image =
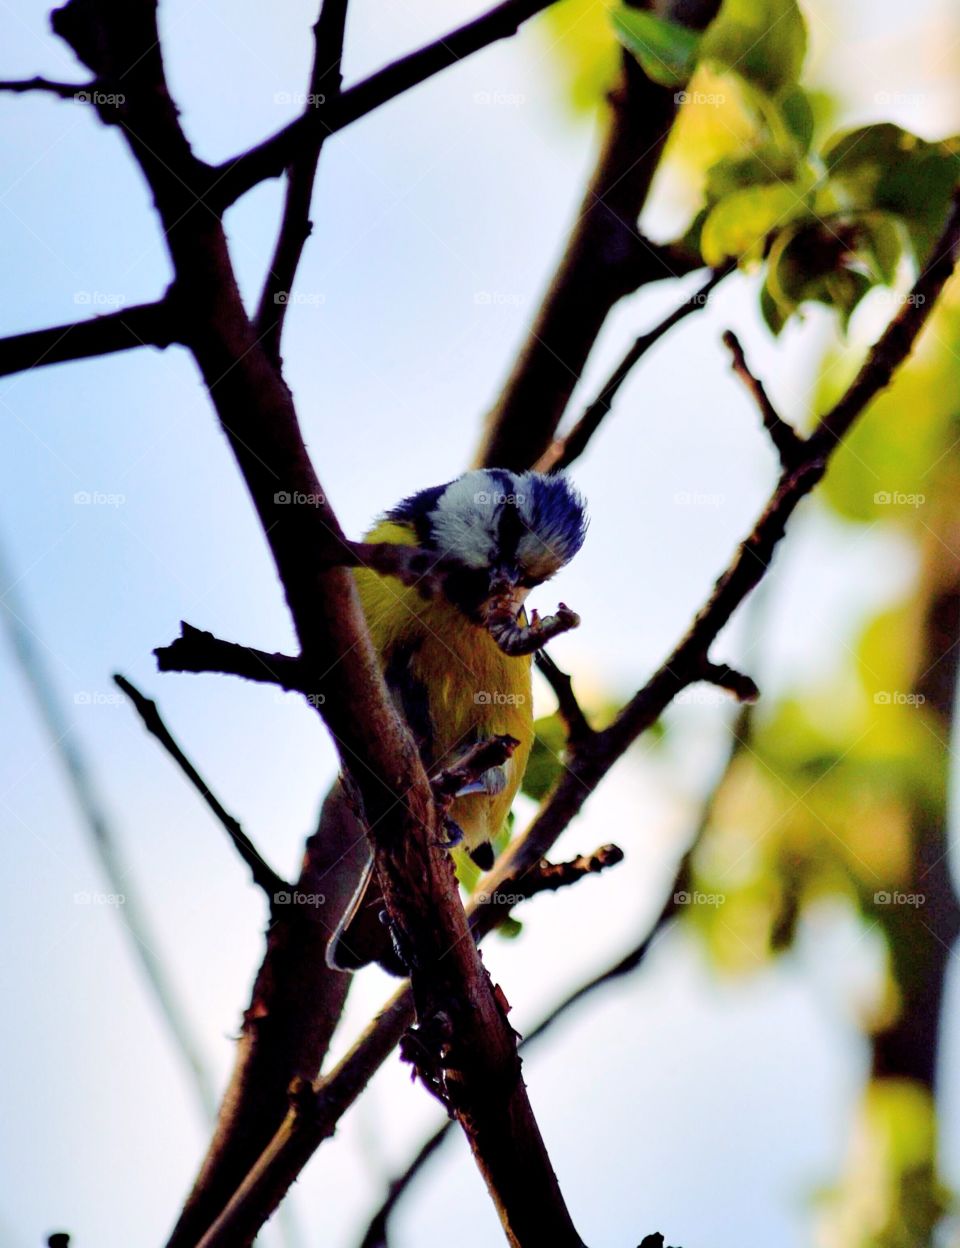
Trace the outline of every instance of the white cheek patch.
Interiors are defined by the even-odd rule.
[[[466,473],[451,484],[440,498],[431,517],[431,526],[438,551],[443,555],[451,554],[468,567],[480,569],[491,566],[495,553],[498,512],[502,504],[503,487],[499,481],[481,469]]]

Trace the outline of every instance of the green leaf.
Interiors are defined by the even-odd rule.
[[[773,96],[787,92],[797,83],[806,51],[807,38],[805,23],[795,0],[724,0],[720,13],[704,34],[701,45],[701,59],[712,60],[723,68],[734,71]]]
[[[535,737],[521,785],[521,792],[539,802],[553,788],[564,766],[563,759],[565,747],[565,729],[558,715],[554,714],[539,718],[534,725]]]
[[[842,133],[829,140],[822,154],[831,183],[848,207],[865,211],[880,209],[898,215],[905,223],[917,264],[923,265],[941,230],[947,214],[951,196],[960,175],[960,145],[955,138],[935,143],[928,142],[892,123],[881,123]]]
[[[792,182],[798,173],[798,164],[793,154],[786,153],[773,146],[765,145],[742,156],[722,158],[713,164],[707,173],[705,190],[708,203],[715,203],[735,191],[759,185]]]
[[[760,259],[767,236],[777,227],[807,211],[804,199],[805,187],[801,184],[778,183],[744,188],[725,197],[712,209],[703,226],[701,238],[701,248],[704,262],[712,267],[720,266],[729,256],[748,261]]]
[[[803,88],[796,86],[785,95],[780,102],[781,112],[788,128],[804,155],[809,151],[815,128],[815,116],[808,94]]]
[[[768,289],[769,273],[760,291],[760,308],[764,320],[771,332],[775,337],[779,335],[788,319],[789,313],[784,311]]]
[[[613,25],[618,39],[639,62],[647,76],[661,86],[684,86],[695,69],[701,38],[699,34],[680,24],[663,19],[645,11],[623,6],[613,12]]]
[[[873,286],[874,278],[855,266],[862,263],[855,249],[864,237],[859,222],[838,222],[829,224],[816,220],[793,225],[780,232],[770,248],[765,288],[784,322],[801,304],[810,301],[820,302],[838,310],[845,331],[854,309]]]

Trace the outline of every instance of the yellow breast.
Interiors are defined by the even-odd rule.
[[[464,614],[443,599],[425,600],[414,587],[405,587],[398,581],[360,568],[355,575],[368,626],[389,682],[395,686],[404,679],[421,688],[431,739],[426,763],[431,769],[454,763],[460,751],[478,739],[506,732],[521,742],[507,766],[507,785],[499,795],[473,794],[457,800],[450,813],[463,830],[469,847],[495,838],[500,831],[520,783],[530,751],[533,734],[530,656],[510,657],[502,652],[486,630],[471,623]],[[368,534],[365,540],[417,544],[411,526],[384,521]]]

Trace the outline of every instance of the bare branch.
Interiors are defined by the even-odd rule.
[[[288,691],[306,692],[303,663],[299,657],[280,653],[271,653],[224,640],[181,621],[181,636],[168,645],[154,650],[159,670],[165,672],[215,673],[234,675],[260,683],[274,684]]]
[[[19,80],[0,80],[0,92],[23,93],[36,91],[52,95],[64,100],[74,99],[83,102],[90,97],[97,87],[95,82],[73,83],[51,80],[38,75],[29,79]]]
[[[526,901],[543,892],[553,892],[577,882],[589,874],[596,874],[623,861],[625,853],[613,843],[599,848],[589,855],[580,855],[574,859],[560,863],[552,863],[542,860],[535,869],[511,880],[505,881],[498,891],[502,894],[502,902],[497,892],[491,893],[480,889],[474,896],[475,905],[504,905],[510,908],[522,901]]]
[[[740,703],[753,703],[760,697],[759,688],[751,677],[739,672],[725,664],[717,664],[706,660],[701,667],[700,678],[730,692]]]
[[[317,168],[325,134],[321,130],[312,142],[296,157],[287,170],[287,187],[281,224],[272,260],[262,291],[257,317],[257,323],[265,352],[276,364],[280,365],[280,346],[285,315],[303,249],[312,229],[309,214]],[[306,101],[305,114],[339,98],[342,83],[341,67],[348,0],[322,0],[319,18],[314,27],[315,48]]]
[[[0,377],[35,368],[68,361],[101,356],[142,346],[166,347],[179,340],[167,306],[163,300],[124,309],[86,320],[16,335],[0,339]]]
[[[791,426],[780,417],[769,398],[763,384],[751,371],[746,361],[742,346],[733,331],[727,330],[723,336],[723,343],[732,354],[732,369],[743,382],[757,403],[764,427],[778,453],[782,468],[788,469],[798,463],[804,453],[805,441]]]
[[[580,456],[608,413],[619,390],[633,369],[648,351],[677,324],[692,313],[706,306],[711,292],[737,266],[731,261],[711,273],[708,280],[688,299],[651,330],[639,336],[620,362],[597,396],[567,435],[554,442],[536,465],[538,471],[556,473],[565,470]]]
[[[567,729],[568,744],[574,749],[581,742],[593,736],[593,730],[573,691],[571,677],[560,669],[544,648],[536,652],[535,659],[537,666],[552,688],[558,703],[558,711]]]
[[[209,201],[224,209],[260,182],[278,176],[304,151],[309,151],[316,145],[318,137],[325,138],[385,104],[450,66],[497,41],[514,35],[523,23],[557,0],[505,0],[483,16],[452,31],[417,51],[396,61],[300,117],[263,142],[214,170]]]
[[[436,803],[416,744],[389,695],[349,569],[332,565],[345,538],[307,451],[291,394],[261,345],[243,305],[222,224],[196,196],[205,172],[189,146],[167,86],[155,5],[149,0],[70,0],[54,13],[55,28],[98,78],[110,83],[122,73],[125,99],[122,132],[147,181],[173,262],[178,305],[189,318],[189,344],[258,515],[285,593],[304,661],[310,670],[317,656],[325,658],[324,697],[315,707],[329,728],[362,814],[392,929],[409,967],[422,1037],[440,1035],[434,1022],[449,1019],[453,1041],[431,1055],[442,1072],[442,1095],[464,1128],[507,1235],[522,1243],[542,1234],[559,1248],[582,1248],[562,1195],[522,1079],[515,1036],[470,935],[450,857],[436,835]],[[509,0],[496,11],[412,60],[425,75],[503,34],[545,4]],[[385,70],[375,91],[388,98],[410,77],[410,57],[399,78]],[[245,1211],[258,1227],[271,1214],[273,1205]],[[321,501],[315,506],[283,505],[300,493]],[[231,1234],[231,1248],[245,1241]]]
[[[112,679],[132,702],[145,727],[161,744],[196,790],[228,834],[237,852],[249,869],[254,883],[265,893],[272,911],[277,904],[277,895],[289,891],[290,885],[267,864],[235,818],[228,813],[178,745],[160,715],[155,701],[147,698],[125,677],[116,673]]]

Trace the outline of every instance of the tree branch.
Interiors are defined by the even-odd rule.
[[[167,86],[154,0],[71,0],[54,14],[55,29],[102,82],[124,81],[123,133],[149,185],[173,264],[178,305],[189,318],[189,344],[244,479],[272,553],[308,671],[323,656],[325,699],[315,707],[329,728],[363,819],[393,933],[409,967],[422,1040],[448,1106],[461,1122],[509,1239],[522,1246],[548,1239],[560,1248],[582,1248],[558,1185],[523,1082],[514,1033],[470,935],[449,854],[438,841],[436,803],[416,745],[390,697],[362,612],[351,571],[335,565],[345,536],[322,488],[305,445],[291,394],[261,345],[243,306],[221,221],[196,199],[206,169],[190,150]],[[425,75],[512,28],[544,3],[511,1],[452,37],[448,45],[412,59]],[[374,92],[389,98],[402,83],[385,70]],[[277,497],[302,494],[321,501],[315,506],[288,506]],[[231,1248],[247,1241],[232,1235]]]
[[[271,653],[220,639],[211,633],[196,628],[182,620],[180,636],[168,645],[154,650],[159,672],[217,673],[234,675],[260,683],[274,684],[287,691],[306,692],[303,665],[300,657],[279,653]]]
[[[594,732],[573,690],[571,677],[560,669],[545,649],[539,649],[534,656],[538,668],[550,685],[557,699],[558,711],[566,727],[568,744],[571,748],[575,748],[582,742],[591,738]]]
[[[257,324],[266,354],[275,364],[280,365],[280,347],[285,315],[303,249],[312,229],[309,214],[318,163],[325,136],[322,130],[288,167],[286,192],[282,219],[274,253],[261,295],[257,316]],[[319,17],[314,27],[314,54],[304,114],[339,99],[342,80],[341,68],[348,0],[322,0]]]
[[[41,76],[35,76],[29,79],[19,80],[0,80],[0,92],[21,93],[36,91],[53,95],[63,100],[74,99],[82,101],[96,90],[97,86],[96,82],[76,83],[50,80]]]
[[[705,284],[654,328],[638,337],[618,365],[599,393],[567,435],[556,441],[540,459],[535,467],[542,472],[558,473],[565,470],[580,456],[610,410],[617,394],[632,370],[648,351],[677,324],[692,313],[706,306],[709,296],[717,285],[736,268],[735,262],[731,261],[713,272]]]
[[[727,330],[723,336],[723,343],[732,354],[732,370],[743,382],[759,408],[763,424],[779,456],[781,467],[786,470],[797,464],[803,456],[805,441],[792,427],[780,417],[769,398],[763,384],[751,371],[746,361],[742,346],[733,331]]]
[[[125,677],[116,673],[113,678],[117,686],[131,700],[147,731],[158,740],[196,790],[225,830],[239,855],[249,869],[254,883],[265,893],[272,912],[277,904],[278,894],[287,892],[292,887],[268,865],[235,818],[228,813],[175,741],[160,715],[155,701],[147,698]]]
[[[0,377],[42,366],[105,355],[142,346],[166,347],[179,340],[165,300],[123,309],[86,320],[20,334],[0,339]]]
[[[523,23],[557,0],[504,0],[483,16],[456,29],[417,51],[394,62],[297,119],[260,144],[214,169],[209,201],[223,210],[260,182],[279,175],[303,152],[309,152],[322,139],[338,131],[461,60],[499,40],[514,35]]]
[[[468,906],[471,930],[477,941],[498,925],[521,881],[538,866],[599,783],[632,742],[653,723],[684,686],[703,677],[708,649],[733,612],[763,577],[797,503],[823,475],[829,456],[838,444],[833,431],[848,427],[889,381],[897,365],[906,358],[956,264],[960,241],[960,205],[955,203],[931,263],[916,281],[912,294],[871,351],[855,381],[806,442],[808,461],[782,476],[749,537],[741,545],[682,642],[608,728],[596,734],[572,754],[564,774],[526,831],[510,846],[480,885],[485,902]],[[289,1117],[248,1176],[203,1248],[228,1248],[230,1225],[246,1226],[254,1210],[274,1207],[318,1145],[334,1131],[337,1116],[346,1110],[403,1035],[412,1017],[412,996],[401,988],[356,1043],[348,1056],[318,1085],[310,1124]],[[662,921],[668,920],[677,904],[676,889],[663,906]]]
[[[620,299],[647,283],[682,274],[699,265],[699,260],[683,258],[672,249],[651,245],[638,231],[638,221],[677,112],[676,90],[652,84],[631,54],[621,55],[620,81],[610,96],[611,112],[600,154],[561,261],[503,389],[489,415],[474,466],[524,470],[535,464],[548,450],[606,318]],[[702,30],[718,12],[720,0],[672,0],[662,7],[645,0],[636,7],[653,10],[666,19],[676,16],[689,27]]]

